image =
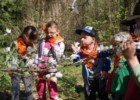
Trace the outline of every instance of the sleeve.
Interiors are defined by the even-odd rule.
[[[41,41],[40,39],[38,50],[38,58],[40,58],[42,56],[44,47],[45,45],[45,40],[43,38]]]
[[[60,43],[54,44],[54,46],[52,48],[53,53],[54,57],[57,61],[58,63],[62,57],[64,53],[65,48],[65,44],[62,42],[58,42]]]
[[[65,46],[64,42],[60,42],[59,46],[60,48],[59,47],[60,51],[60,55],[62,56],[64,54]]]
[[[140,87],[140,64],[136,65],[131,69],[132,73],[133,76],[139,87]]]
[[[81,60],[82,59],[79,51],[75,56],[76,56],[73,60],[73,62],[77,68],[78,67],[80,66],[80,63],[75,63]]]
[[[98,56],[99,58],[103,58],[108,57],[113,55],[113,52],[111,51],[103,51],[99,53]]]
[[[107,58],[106,58],[104,62],[104,64],[102,68],[102,70],[108,72],[110,70],[111,66],[111,59]]]
[[[37,65],[39,65],[40,64],[42,60],[42,56],[45,43],[43,39],[39,41],[39,46],[37,51],[38,51],[34,59],[34,63]]]

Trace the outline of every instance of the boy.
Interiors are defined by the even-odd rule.
[[[97,49],[98,45],[96,39],[97,39],[97,35],[95,30],[94,28],[90,26],[87,26],[82,29],[78,29],[77,28],[76,33],[80,35],[81,39],[81,44],[80,51],[77,51],[77,49],[73,44],[72,47],[73,53],[77,53],[78,57],[73,60],[76,62],[81,59],[83,60],[82,67],[82,74],[84,82],[84,88],[85,100],[96,100],[96,91],[98,91],[99,87],[99,76],[100,72],[99,72],[101,68],[96,68],[99,67],[97,63],[97,66],[95,63],[98,55],[97,54]],[[100,60],[99,63],[101,63]]]

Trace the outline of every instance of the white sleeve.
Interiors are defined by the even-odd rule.
[[[64,53],[65,48],[65,44],[63,42],[59,42],[59,43],[54,45],[53,49],[55,53],[58,60],[60,60]]]
[[[60,42],[59,47],[59,49],[62,56],[64,53],[65,48],[65,44],[62,42]]]
[[[41,62],[44,48],[45,44],[44,40],[43,39],[39,45],[38,49],[38,53],[36,55],[34,59],[35,59],[34,62],[35,64],[39,64]]]

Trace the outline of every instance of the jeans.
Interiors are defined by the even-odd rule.
[[[27,78],[19,76],[18,75],[16,76],[11,76],[12,88],[12,100],[19,100],[20,90],[20,81],[22,80],[24,84],[25,88],[25,95],[26,93],[27,100],[33,100],[32,87],[32,81],[31,77],[25,77]]]

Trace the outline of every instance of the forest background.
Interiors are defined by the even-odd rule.
[[[99,38],[99,42],[109,46],[110,42],[109,41],[113,34],[117,33],[121,28],[120,21],[125,18],[132,15],[135,4],[137,0],[77,0],[77,8],[79,13],[76,13],[70,10],[71,5],[73,1],[74,0],[0,0],[0,55],[1,53],[0,60],[0,67],[3,67],[3,62],[5,61],[5,57],[6,56],[2,55],[1,49],[5,48],[10,45],[11,42],[17,38],[21,33],[21,32],[26,25],[35,25],[39,33],[39,38],[43,37],[44,34],[42,30],[42,26],[51,20],[55,20],[58,23],[61,30],[61,33],[65,40],[66,48],[66,52],[70,52],[70,44],[74,42],[74,41],[78,41],[78,35],[75,34],[75,29],[80,28],[87,25],[93,26],[97,31]],[[59,69],[65,73],[63,74],[70,77],[64,77],[64,79],[60,81],[60,86],[60,90],[62,98],[66,98],[73,97],[73,99],[71,100],[75,100],[74,98],[80,97],[79,93],[76,94],[76,84],[73,82],[77,81],[77,87],[77,89],[81,89],[78,86],[82,84],[78,83],[83,79],[77,80],[76,77],[77,76],[73,76],[65,70],[70,70],[79,75],[79,79],[81,74],[79,69],[63,68]],[[0,95],[1,97],[1,93],[6,92],[10,89],[11,85],[10,83],[10,79],[8,75],[2,72],[0,72]],[[9,34],[6,33],[6,29],[11,29],[11,33]],[[62,84],[64,89],[64,91],[61,87]],[[73,91],[74,95],[71,94]],[[68,91],[68,93],[66,92],[65,91]]]

